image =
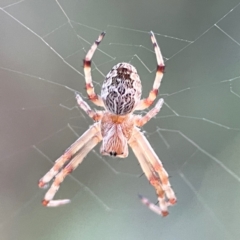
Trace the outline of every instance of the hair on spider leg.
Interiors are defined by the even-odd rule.
[[[143,173],[139,175],[139,178],[143,176],[144,174],[145,176],[144,171]],[[139,163],[138,165],[140,165]]]

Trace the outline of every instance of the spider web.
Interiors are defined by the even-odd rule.
[[[0,96],[2,103],[0,107],[1,115],[1,235],[6,239],[80,239],[96,239],[100,234],[105,239],[122,239],[122,235],[127,233],[126,239],[146,239],[146,236],[153,238],[176,239],[238,239],[240,234],[238,228],[240,195],[238,194],[240,181],[239,146],[240,116],[238,110],[240,99],[240,73],[239,69],[240,49],[239,23],[240,10],[239,1],[229,1],[203,6],[197,1],[186,8],[188,1],[171,2],[170,5],[152,2],[153,16],[146,22],[138,12],[134,13],[119,3],[86,1],[47,0],[35,1],[31,0],[11,1],[2,0],[0,4],[1,40],[0,50],[1,54],[0,64],[1,82]],[[132,153],[125,159],[116,159],[100,156],[99,146],[92,150],[79,167],[62,184],[56,198],[70,198],[72,203],[64,207],[53,209],[43,208],[40,202],[46,190],[37,189],[37,180],[49,170],[53,163],[64,151],[72,143],[93,123],[77,106],[74,93],[77,90],[87,102],[82,64],[82,60],[90,46],[102,30],[106,30],[107,34],[93,58],[92,73],[96,92],[100,92],[104,77],[115,63],[124,61],[133,64],[138,70],[143,86],[143,96],[147,96],[153,84],[156,62],[148,31],[153,30],[160,46],[166,63],[166,69],[159,95],[164,98],[165,103],[160,113],[142,129],[170,175],[170,181],[178,198],[178,204],[170,210],[170,215],[163,219],[156,216],[142,205],[137,198],[137,193],[142,193],[154,201],[156,197],[153,189],[144,177],[136,159]],[[160,27],[153,17],[156,4],[162,4],[161,14],[166,23]],[[174,21],[170,23],[167,13],[178,14]],[[190,29],[178,26],[178,20],[185,22]],[[185,15],[198,23],[191,26]],[[171,8],[174,4],[182,8],[180,12]],[[205,20],[201,14],[208,15]],[[197,236],[196,229],[201,229]],[[149,8],[145,4],[142,9]]]

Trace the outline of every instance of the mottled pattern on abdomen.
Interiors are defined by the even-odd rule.
[[[108,111],[114,114],[119,115],[124,115],[129,113],[133,111],[139,101],[141,97],[141,90],[142,88],[140,79],[135,68],[131,64],[125,63],[120,63],[115,65],[112,69],[107,75],[102,87],[101,96]]]

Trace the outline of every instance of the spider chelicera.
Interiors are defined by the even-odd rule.
[[[157,60],[157,70],[153,88],[150,92],[147,98],[141,99],[142,87],[139,76],[135,67],[128,63],[123,62],[115,65],[107,75],[102,85],[101,96],[96,94],[92,83],[91,68],[91,60],[95,51],[105,35],[104,31],[94,43],[88,52],[83,62],[87,94],[90,100],[96,105],[105,108],[101,111],[93,111],[85,101],[76,93],[77,103],[95,123],[65,151],[63,155],[57,159],[54,165],[39,181],[39,187],[43,187],[54,178],[53,182],[46,194],[42,202],[43,206],[54,207],[68,203],[70,199],[53,200],[54,197],[65,177],[73,171],[82,162],[84,158],[98,143],[102,141],[100,152],[103,155],[108,155],[116,157],[124,158],[128,156],[128,144],[131,148],[137,158],[144,173],[151,184],[155,188],[158,199],[159,206],[152,203],[146,198],[140,195],[141,202],[160,215],[165,216],[168,214],[168,206],[172,205],[176,203],[176,198],[168,179],[168,175],[161,162],[144,135],[139,128],[145,124],[159,112],[164,102],[162,98],[158,100],[157,104],[144,116],[138,115],[134,115],[132,111],[145,109],[152,105],[158,93],[165,67],[162,55],[153,32],[150,32],[150,34]]]

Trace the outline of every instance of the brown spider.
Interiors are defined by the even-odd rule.
[[[153,103],[156,98],[164,72],[164,62],[160,50],[153,32],[150,33],[157,60],[157,70],[153,88],[146,99],[141,99],[142,88],[140,79],[135,67],[128,63],[119,63],[113,67],[106,77],[102,85],[101,96],[96,94],[92,83],[91,68],[91,61],[93,54],[104,37],[105,33],[103,32],[89,50],[84,60],[84,69],[86,84],[86,89],[89,99],[96,105],[106,109],[102,111],[93,111],[85,101],[77,93],[76,97],[78,104],[95,122],[88,130],[69,147],[61,157],[57,159],[54,165],[39,181],[39,187],[43,187],[55,177],[54,181],[45,196],[42,202],[43,206],[53,207],[69,203],[70,199],[57,200],[53,200],[54,197],[65,177],[75,169],[83,160],[86,155],[102,140],[102,144],[100,150],[100,154],[124,158],[128,156],[128,144],[132,149],[140,164],[142,169],[150,183],[155,188],[159,203],[159,206],[154,205],[147,198],[140,196],[142,203],[146,205],[155,212],[165,217],[168,213],[168,206],[176,203],[176,198],[168,179],[168,175],[160,160],[139,128],[145,124],[160,111],[163,104],[163,99],[159,99],[156,105],[144,116],[138,115],[134,115],[132,111],[146,109]]]

